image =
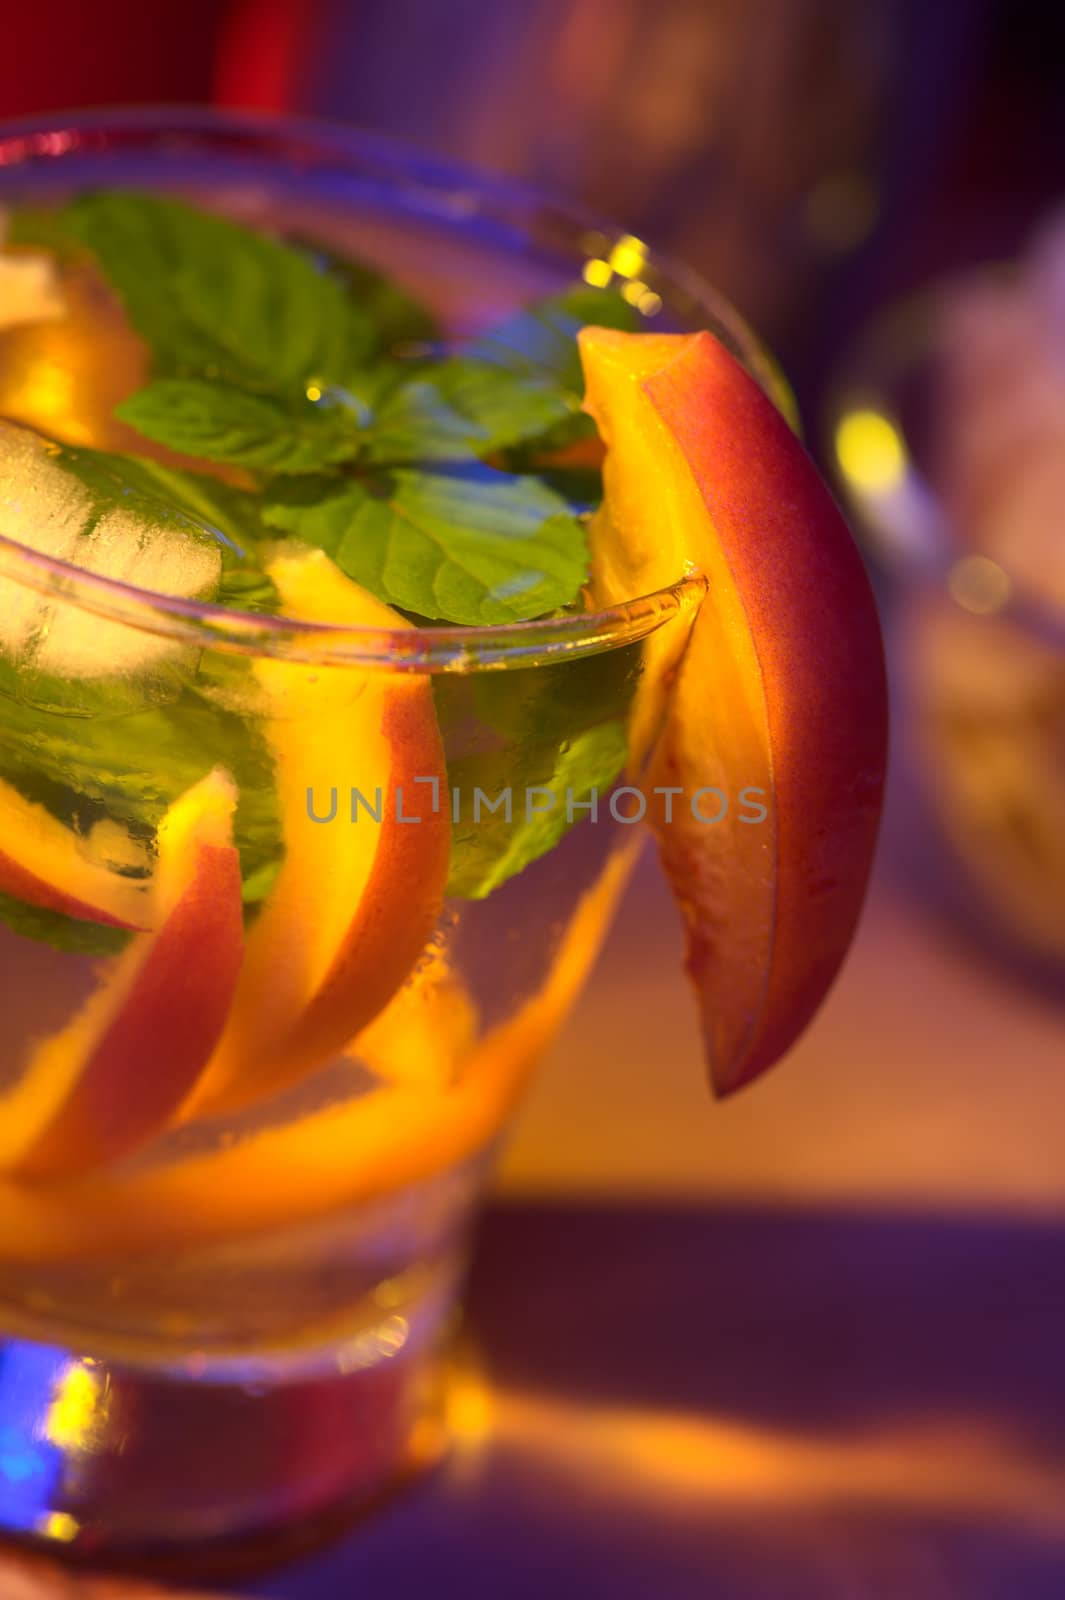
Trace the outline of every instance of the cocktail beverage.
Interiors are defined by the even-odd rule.
[[[821,999],[851,938],[874,841],[883,761],[883,678],[874,612],[845,528],[766,390],[781,395],[771,366],[726,307],[653,261],[641,241],[596,229],[518,193],[337,132],[235,119],[135,115],[10,133],[0,144],[0,1320],[7,1338],[0,1367],[0,1528],[46,1541],[127,1554],[262,1538],[283,1525],[366,1503],[428,1446],[432,1361],[461,1280],[468,1224],[508,1112],[590,967],[643,835],[654,832],[684,912],[714,1080],[726,1093],[785,1051]]]

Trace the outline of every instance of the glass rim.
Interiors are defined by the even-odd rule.
[[[455,671],[529,664],[563,655],[596,653],[646,636],[670,616],[698,602],[706,581],[694,571],[680,573],[671,585],[589,612],[492,625],[407,625],[391,630],[357,629],[326,620],[309,622],[174,597],[88,571],[0,535],[0,573],[41,593],[61,598],[99,616],[169,638],[241,654],[266,654],[295,660],[419,671]],[[175,156],[196,154],[189,141],[231,141],[234,153],[285,158],[297,170],[327,163],[371,159],[385,163],[438,202],[427,213],[445,221],[448,202],[456,215],[469,215],[471,192],[490,205],[546,210],[555,224],[571,230],[574,239],[591,232],[615,242],[627,236],[622,228],[531,186],[466,164],[426,154],[410,143],[326,120],[192,106],[136,106],[53,114],[0,123],[0,170],[106,152],[125,135],[146,151],[172,143]],[[651,249],[647,256],[659,279],[679,292],[727,334],[739,356],[778,404],[787,405],[787,390],[772,360],[735,309],[696,273]]]
[[[597,610],[497,625],[407,625],[390,629],[373,629],[326,621],[302,621],[279,614],[255,613],[153,593],[47,556],[0,535],[0,577],[11,578],[46,596],[75,601],[82,611],[155,635],[200,648],[321,665],[376,667],[413,672],[457,672],[540,665],[555,659],[594,654],[645,638],[670,618],[694,608],[706,590],[706,578],[694,571],[651,593]]]
[[[1016,576],[1009,562],[968,547],[952,525],[941,494],[918,463],[914,451],[915,431],[906,424],[898,397],[898,387],[922,368],[934,354],[934,335],[939,309],[961,286],[1008,281],[1017,265],[1009,259],[990,261],[940,276],[910,291],[875,315],[860,335],[854,351],[834,384],[828,415],[838,478],[862,525],[866,545],[891,577],[945,593],[966,613],[978,619],[1005,621],[1058,650],[1065,650],[1065,607],[1031,592]],[[840,430],[850,416],[868,411],[890,428],[898,444],[897,480],[882,488],[863,485],[841,458]],[[986,607],[970,605],[958,595],[957,576],[959,564],[974,559],[998,570],[1006,581],[1000,600]]]

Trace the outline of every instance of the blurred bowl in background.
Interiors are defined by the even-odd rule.
[[[1065,999],[1065,325],[1059,324],[1065,233],[1059,226],[1052,242],[1061,254],[1053,271],[1046,239],[1022,262],[945,282],[884,315],[860,342],[835,392],[830,419],[838,476],[855,523],[883,577],[885,621],[895,709],[895,755],[907,793],[906,855],[926,895]]]

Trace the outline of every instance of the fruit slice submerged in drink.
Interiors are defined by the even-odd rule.
[[[0,1166],[26,1177],[56,1176],[97,1166],[131,1150],[162,1128],[204,1067],[220,1035],[239,975],[243,946],[240,858],[232,842],[232,817],[237,795],[227,774],[215,770],[171,806],[158,831],[158,858],[150,889],[151,931],[136,936],[78,1015],[64,1029],[37,1044],[16,1085],[0,1101]]]
[[[0,892],[41,908],[73,918],[118,928],[145,931],[150,910],[148,884],[131,875],[122,875],[109,864],[101,833],[76,834],[40,805],[30,801],[9,784],[0,779]],[[129,854],[134,861],[141,855],[146,870],[148,856],[131,840]]]
[[[198,1113],[233,1109],[286,1087],[336,1056],[378,1014],[408,978],[433,933],[443,904],[450,850],[445,764],[430,686],[425,676],[263,658],[253,669],[265,697],[267,737],[273,749],[286,856],[277,881],[248,939],[245,967],[225,1035],[187,1110]],[[278,554],[267,566],[287,616],[297,621],[327,621],[352,629],[403,631],[403,618],[344,576],[321,550]]]
[[[605,503],[593,526],[593,562],[599,598],[608,602],[655,589],[687,566],[707,576],[707,591],[681,661],[670,694],[668,714],[647,781],[662,862],[687,925],[689,970],[700,1006],[709,1066],[717,1092],[728,1093],[761,1073],[789,1048],[818,1008],[848,949],[859,913],[876,840],[886,755],[886,689],[878,620],[864,568],[840,514],[799,442],[771,402],[720,342],[709,334],[634,336],[589,327],[580,339],[587,384],[587,403],[606,444]],[[740,790],[749,790],[749,809],[735,804]]]
[[[440,1074],[435,1087],[424,1073],[376,1092],[269,1125],[230,1142],[211,1143],[173,1161],[161,1145],[158,1159],[74,1178],[69,1183],[28,1187],[0,1178],[0,1244],[6,1257],[27,1261],[85,1259],[118,1251],[134,1256],[287,1225],[365,1202],[425,1180],[483,1151],[512,1107],[532,1067],[573,1002],[600,947],[635,858],[638,841],[632,837],[578,901],[545,980],[515,1013],[488,1030],[470,1049],[462,1039],[466,1022],[454,1012],[460,1071]],[[399,995],[393,1004],[405,1012],[406,1000]]]

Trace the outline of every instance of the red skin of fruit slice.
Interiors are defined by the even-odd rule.
[[[134,939],[79,1017],[56,1037],[42,1041],[28,1067],[22,1091],[16,1086],[13,1104],[0,1108],[8,1123],[7,1139],[22,1139],[21,1148],[7,1152],[9,1168],[24,1177],[51,1178],[96,1167],[130,1151],[164,1126],[203,1068],[221,1034],[239,974],[243,951],[243,922],[239,855],[229,838],[234,790],[224,775],[214,773],[178,804],[186,808],[183,837],[159,872],[164,899],[159,927]]]
[[[429,682],[425,676],[265,660],[255,666],[267,703],[277,713],[266,720],[267,737],[274,748],[286,857],[275,886],[248,937],[245,967],[227,1028],[214,1059],[184,1110],[185,1117],[234,1111],[296,1083],[330,1061],[378,1015],[411,974],[433,933],[443,904],[450,854],[445,761]],[[301,620],[327,619],[365,629],[408,630],[401,617],[350,580],[320,551],[285,551],[269,565],[286,614]],[[383,806],[380,822],[346,820],[349,791],[354,787],[371,796],[379,789]],[[329,826],[317,826],[307,818],[307,796],[323,799],[335,790],[339,814]],[[401,791],[403,820],[398,820],[397,797]]]
[[[607,492],[623,509],[618,525],[600,533],[608,548],[628,540],[636,558],[628,573],[654,573],[646,553],[673,518],[681,521],[677,550],[708,577],[708,588],[672,686],[669,712],[651,764],[646,786],[731,784],[766,787],[770,815],[765,825],[716,828],[696,822],[682,803],[669,824],[658,811],[656,830],[663,865],[681,907],[688,934],[687,966],[698,996],[713,1086],[723,1096],[758,1076],[785,1053],[807,1026],[834,980],[854,935],[876,846],[886,761],[887,695],[878,616],[864,566],[838,509],[798,439],[758,385],[713,335],[633,336],[592,329],[581,335],[592,411],[616,457],[606,468]],[[625,438],[641,458],[626,467]]]
[[[34,907],[53,911],[77,920],[83,920],[118,928],[132,928],[137,926],[107,910],[65,894],[59,887],[41,879],[10,856],[0,853],[0,891]]]

